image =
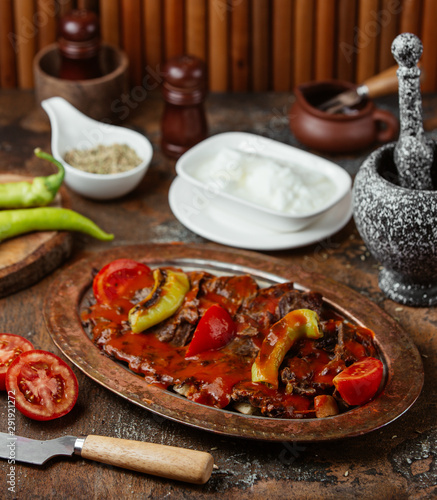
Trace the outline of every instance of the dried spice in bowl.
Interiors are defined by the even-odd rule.
[[[64,156],[64,160],[73,167],[86,172],[97,174],[112,174],[121,173],[132,169],[139,165],[143,160],[137,154],[133,148],[125,144],[113,144],[111,145],[98,145],[91,149],[82,150],[74,149],[66,152]]]

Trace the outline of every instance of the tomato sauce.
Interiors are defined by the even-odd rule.
[[[185,386],[184,395],[192,401],[219,408],[226,408],[231,402],[231,396],[236,388],[239,393],[249,392],[251,403],[259,402],[258,408],[265,406],[273,417],[276,406],[281,408],[280,416],[286,418],[298,418],[302,416],[314,416],[313,397],[288,392],[289,384],[281,383],[279,389],[272,389],[265,384],[252,382],[251,372],[254,356],[245,354],[245,346],[251,343],[259,349],[266,333],[261,331],[253,337],[237,337],[224,347],[214,351],[206,351],[186,359],[185,355],[189,345],[178,347],[160,340],[154,332],[133,333],[129,328],[128,311],[135,304],[125,299],[119,299],[110,304],[94,304],[82,311],[81,316],[85,327],[89,329],[96,344],[107,354],[121,361],[126,362],[131,370],[144,376],[146,381],[164,389]],[[311,379],[313,384],[318,385],[331,395],[334,389],[332,379],[347,365],[333,353],[318,347],[314,340],[301,339],[292,347],[293,356],[286,360],[289,372],[300,382]],[[235,304],[215,291],[204,295],[199,302],[199,311],[205,311],[209,304],[218,303],[232,314],[236,312]],[[348,350],[360,357],[366,350],[359,340],[348,340]],[[235,277],[235,289],[237,296],[246,283],[240,277]],[[336,329],[335,325],[344,322],[334,314],[335,319],[330,319],[327,329]],[[361,336],[368,339],[367,344],[371,344],[371,332],[362,329]],[[272,301],[265,304],[267,310],[274,310],[276,304]],[[331,311],[327,317],[334,315]]]

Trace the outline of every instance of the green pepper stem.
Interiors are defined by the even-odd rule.
[[[51,155],[48,153],[44,152],[39,148],[34,149],[34,153],[37,157],[48,161],[58,167],[58,172],[49,176],[45,177],[45,183],[48,189],[55,195],[59,189],[63,181],[65,174],[65,170],[62,164],[58,161]]]
[[[63,181],[65,173],[63,165],[52,157],[50,154],[42,152],[38,147],[34,152],[37,157],[47,160],[54,164],[58,167],[58,172],[46,177],[40,176],[24,181],[4,183],[0,183],[0,208],[12,209],[13,208],[22,208],[46,206],[52,202],[56,195]]]

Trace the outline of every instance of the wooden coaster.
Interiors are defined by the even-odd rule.
[[[70,255],[72,247],[72,236],[69,232],[47,231],[42,231],[18,236],[0,243],[0,297],[4,297],[22,289],[27,288],[34,284],[61,265]],[[65,189],[61,188],[51,206],[68,208],[69,202]],[[0,174],[0,183],[27,180],[30,177],[8,174]]]

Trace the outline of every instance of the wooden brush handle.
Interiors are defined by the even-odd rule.
[[[120,439],[93,435],[88,435],[85,440],[80,454],[84,458],[116,466],[162,477],[198,484],[204,484],[210,477],[213,466],[213,457],[208,453],[194,450],[137,441]]]
[[[382,72],[374,76],[369,78],[362,83],[367,87],[368,91],[367,94],[369,98],[374,98],[398,92],[398,83],[397,70],[399,66],[395,65],[388,68]],[[420,79],[422,83],[425,78],[425,74],[419,63],[419,68],[421,68],[421,74]]]
[[[374,76],[369,78],[363,83],[368,89],[368,96],[371,98],[379,97],[385,95],[398,92],[398,80],[396,72],[399,66],[395,65]]]

